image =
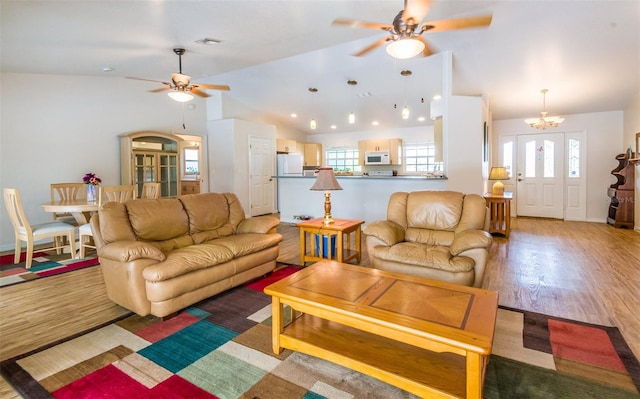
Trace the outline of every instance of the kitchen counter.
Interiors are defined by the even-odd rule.
[[[408,192],[422,190],[447,190],[447,177],[406,175],[394,176],[361,176],[335,175],[342,189],[331,191],[332,215],[335,218],[356,219],[363,220],[368,223],[378,220],[386,219],[386,214],[389,197],[395,192]],[[324,197],[323,192],[310,190],[316,178],[315,176],[274,176],[277,185],[278,199],[278,208],[282,222],[291,223],[296,223],[300,221],[298,216],[322,217],[324,213]]]
[[[337,179],[382,179],[386,180],[393,179],[399,179],[422,180],[447,180],[447,177],[445,176],[408,175],[388,176],[376,175],[372,176],[366,175],[339,175],[335,174]],[[301,178],[306,179],[315,179],[317,176],[271,176],[272,178],[281,179],[290,179],[294,178],[299,179]]]

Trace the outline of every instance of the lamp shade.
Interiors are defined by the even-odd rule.
[[[492,167],[490,171],[489,177],[488,180],[509,180],[508,172],[507,171],[505,167]]]
[[[193,96],[183,91],[172,91],[168,93],[169,98],[170,97],[177,102],[187,102],[193,99]]]
[[[335,176],[333,168],[329,167],[320,167],[318,175],[314,184],[310,189],[315,191],[338,190],[342,190],[342,188],[339,184]]]
[[[406,59],[411,58],[417,55],[424,50],[425,44],[420,40],[413,38],[409,37],[405,37],[394,41],[389,44],[386,48],[386,52],[393,57],[399,59]]]

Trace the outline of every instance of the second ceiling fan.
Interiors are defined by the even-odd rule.
[[[344,26],[356,28],[381,29],[387,31],[390,35],[380,39],[369,46],[354,54],[356,56],[362,56],[366,54],[387,42],[391,42],[386,50],[392,57],[403,59],[410,58],[421,53],[426,57],[434,52],[421,34],[427,32],[439,32],[451,30],[490,26],[492,15],[479,16],[426,22],[420,25],[421,21],[427,14],[431,4],[431,0],[404,0],[404,9],[396,15],[391,25],[340,18],[333,21],[333,26]]]
[[[172,73],[171,82],[147,79],[131,77],[126,78],[130,79],[162,83],[166,86],[149,91],[155,93],[157,92],[170,91],[169,96],[175,100],[181,102],[185,102],[190,100],[193,98],[189,93],[202,97],[208,97],[210,95],[199,89],[207,89],[229,91],[230,87],[226,85],[217,85],[209,84],[191,83],[189,75],[182,74],[182,69],[181,56],[185,53],[185,49],[181,48],[174,48],[173,50],[175,54],[179,56],[179,73]]]

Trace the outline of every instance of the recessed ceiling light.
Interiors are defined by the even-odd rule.
[[[331,129],[335,129],[338,127],[335,125],[331,125],[330,127]]]
[[[434,95],[433,98],[433,100],[440,100],[441,98],[441,96],[439,95]]]
[[[363,97],[370,97],[371,95],[371,93],[369,92],[361,92],[363,93],[359,93],[357,96],[362,98]]]
[[[291,113],[290,116],[292,118],[297,118],[297,114],[295,113]]]
[[[374,126],[378,126],[379,124],[379,122],[377,121],[373,121],[372,124]]]
[[[110,67],[103,67],[102,71],[105,72],[110,72],[114,71],[114,68]]]
[[[424,122],[425,121],[425,117],[423,116],[421,116],[416,119],[420,122]]]
[[[209,45],[213,45],[220,44],[221,42],[221,40],[209,38],[204,38],[200,39],[195,41],[195,42],[200,44]]]

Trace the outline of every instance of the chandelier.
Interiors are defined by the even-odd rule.
[[[534,128],[544,130],[548,127],[556,127],[565,120],[564,118],[558,117],[551,117],[547,116],[546,107],[546,94],[548,91],[548,89],[542,89],[541,92],[543,95],[543,110],[540,118],[533,118],[525,119],[525,123]]]

